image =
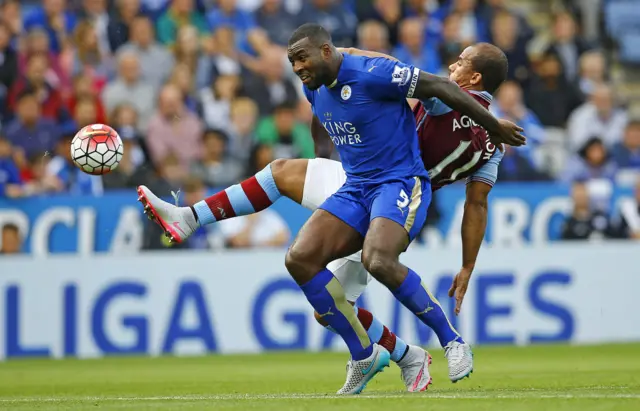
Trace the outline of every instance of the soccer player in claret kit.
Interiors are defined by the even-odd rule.
[[[436,332],[440,340],[459,346],[466,345],[448,321],[440,306],[427,290],[416,273],[400,264],[397,258],[423,225],[431,191],[428,176],[420,158],[413,115],[404,98],[416,97],[426,101],[435,96],[454,109],[471,117],[491,133],[494,139],[521,144],[520,128],[501,125],[472,97],[450,82],[387,59],[344,55],[337,51],[325,30],[316,25],[303,25],[292,36],[289,52],[295,71],[305,83],[305,92],[314,109],[314,129],[320,124],[318,116],[323,117],[325,127],[339,151],[346,174],[346,183],[319,207],[300,232],[287,254],[286,265],[321,318],[344,339],[352,355],[345,384],[339,394],[359,393],[375,374],[388,364],[389,353],[372,342],[348,302],[341,284],[325,266],[337,258],[347,256],[363,248],[362,261],[367,271],[389,288],[398,299]],[[197,204],[193,211],[201,225],[229,216],[255,211],[280,196],[270,167],[253,178],[227,190],[224,197]],[[146,208],[172,237],[182,239],[197,225],[194,217],[176,218],[163,203],[142,186],[139,191]],[[454,360],[459,361],[467,354],[465,350],[457,350]]]

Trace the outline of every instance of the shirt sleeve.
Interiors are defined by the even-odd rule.
[[[493,187],[497,180],[498,174],[498,167],[504,155],[504,153],[497,149],[496,150],[493,155],[486,164],[485,164],[478,170],[473,174],[467,178],[467,184],[474,181],[477,181],[485,183],[492,187]]]
[[[364,73],[369,91],[376,98],[387,100],[400,100],[413,97],[419,76],[420,70],[413,66],[383,58],[371,58],[366,63]]]
[[[430,116],[438,116],[446,114],[453,110],[445,104],[438,98],[433,97],[422,102],[425,109]]]

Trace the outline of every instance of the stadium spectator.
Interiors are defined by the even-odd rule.
[[[545,131],[536,115],[524,105],[523,92],[519,84],[513,81],[507,81],[500,86],[497,96],[490,108],[496,117],[506,119],[519,125],[526,130],[527,141],[527,145],[514,148],[520,155],[528,160],[535,169],[542,169],[542,164],[535,158],[535,151],[545,142]]]
[[[256,101],[261,116],[269,115],[273,113],[275,107],[285,102],[297,102],[298,98],[298,93],[292,80],[285,75],[285,69],[283,56],[278,48],[271,47],[263,53],[259,61],[261,70],[246,77],[243,82],[243,88],[244,94],[251,96]]]
[[[91,78],[98,93],[103,88],[109,79],[113,77],[114,73],[113,61],[110,54],[102,49],[99,44],[96,29],[91,22],[87,20],[82,20],[77,26],[74,33],[75,46],[73,60],[72,75],[85,74]]]
[[[634,197],[621,201],[618,217],[620,221],[620,230],[621,236],[638,240],[640,240],[640,177],[635,184]]]
[[[6,115],[6,103],[10,88],[18,77],[18,60],[16,52],[10,47],[11,35],[9,26],[5,22],[0,22],[0,108],[0,120]]]
[[[299,22],[295,15],[291,14],[283,5],[281,0],[264,0],[261,6],[255,12],[255,18],[257,23],[266,33],[271,42],[282,47],[286,47],[291,34],[298,26]]]
[[[55,155],[48,163],[46,169],[47,178],[55,177],[58,181],[57,188],[60,190],[73,195],[85,195],[100,196],[103,192],[102,180],[100,176],[95,176],[84,173],[77,167],[73,164],[69,148],[74,134],[69,134],[64,136],[58,143],[55,150]]]
[[[531,65],[527,51],[527,39],[519,35],[521,29],[519,26],[519,21],[517,17],[509,12],[502,11],[495,14],[491,26],[491,31],[493,43],[501,49],[506,54],[508,62],[508,79],[514,80],[518,81],[521,85],[526,86],[529,80],[531,72]]]
[[[96,37],[96,41],[99,51],[105,55],[111,53],[113,50],[110,46],[108,35],[108,28],[110,21],[114,18],[108,13],[107,0],[82,0],[81,7],[78,13],[79,20],[89,22],[95,31]]]
[[[148,157],[144,143],[144,135],[136,128],[138,115],[135,109],[132,105],[124,103],[118,106],[114,109],[110,115],[110,124],[118,133],[123,141],[126,141],[129,146],[125,145],[131,155],[132,163],[137,167],[148,161]]]
[[[498,169],[498,181],[503,182],[507,182],[512,181],[516,182],[539,181],[549,180],[549,177],[543,172],[537,170],[532,163],[531,160],[513,147],[509,146],[505,146],[505,150],[503,158]]]
[[[612,153],[613,159],[619,169],[632,169],[640,171],[640,120],[633,120],[628,123],[625,129],[623,138],[621,142],[617,143],[613,146]]]
[[[567,129],[571,147],[575,150],[583,146],[586,141],[593,135],[600,135],[606,147],[611,147],[622,140],[622,136],[628,119],[626,111],[617,107],[614,98],[613,90],[610,86],[603,84],[599,84],[594,90],[588,102],[585,103],[576,109],[570,116]]]
[[[438,46],[438,56],[442,67],[437,71],[443,75],[448,75],[448,67],[456,62],[467,44],[463,42],[460,36],[460,30],[461,18],[459,14],[454,13],[447,16],[443,22],[442,33],[442,40]]]
[[[64,134],[73,134],[78,130],[85,126],[97,123],[97,107],[94,99],[89,97],[78,99],[75,105],[73,113],[73,123],[67,128],[62,130]]]
[[[17,42],[18,38],[23,31],[23,22],[21,6],[19,0],[7,0],[0,4],[0,22],[6,25],[9,29],[12,47],[15,51],[17,48]]]
[[[140,0],[116,0],[115,2],[116,10],[113,17],[109,21],[107,28],[107,32],[109,47],[112,53],[117,52],[120,48],[123,45],[130,41],[131,33],[136,17],[141,13],[141,7]],[[153,35],[155,41],[155,32]]]
[[[22,240],[19,228],[16,224],[8,223],[2,226],[1,235],[1,239],[0,254],[6,255],[13,254],[17,254],[21,253],[22,249]]]
[[[130,29],[130,41],[121,46],[118,53],[129,53],[137,55],[140,63],[140,72],[142,77],[147,82],[154,87],[160,87],[169,76],[174,65],[174,57],[168,50],[155,40],[155,36],[153,24],[149,18],[145,16],[139,16],[132,19],[129,25]]]
[[[243,68],[240,61],[240,54],[235,47],[235,33],[232,27],[222,26],[215,31],[210,41],[213,46],[211,50],[205,50],[205,58],[208,59],[208,65],[203,65],[203,69],[199,70],[196,80],[196,88],[201,89],[208,86],[213,82],[221,75],[232,75],[236,76],[240,75]],[[243,59],[243,61],[252,61],[252,59]]]
[[[42,5],[35,8],[24,18],[24,28],[27,32],[36,27],[44,29],[48,34],[52,51],[59,54],[68,43],[69,37],[72,34],[78,19],[75,14],[66,8],[67,0],[43,0]]]
[[[156,101],[155,92],[153,86],[140,75],[140,68],[138,56],[133,51],[119,54],[118,59],[118,77],[113,81],[107,84],[102,93],[103,101],[108,112],[111,112],[117,106],[124,103],[132,104],[135,108],[138,114],[139,121],[138,126],[140,130],[145,130],[153,113]]]
[[[281,216],[271,209],[266,209],[258,213],[225,220],[220,222],[216,227],[222,236],[224,242],[227,247],[235,249],[246,248],[262,248],[283,247],[289,242],[291,234],[289,229]]]
[[[545,54],[539,61],[535,70],[535,74],[530,81],[528,91],[526,95],[526,106],[530,108],[538,117],[544,126],[553,127],[564,127],[567,120],[574,109],[580,105],[582,101],[580,91],[571,83],[567,81],[562,72],[562,67],[556,55],[552,54]]]
[[[222,129],[228,127],[231,103],[238,93],[240,85],[240,78],[235,75],[223,75],[218,77],[210,87],[200,90],[199,96],[201,113],[204,121],[209,128]]]
[[[390,53],[389,31],[387,27],[379,21],[374,20],[370,20],[361,23],[358,27],[357,31],[358,37],[358,47],[362,49],[388,54]],[[417,41],[422,42],[419,38]]]
[[[314,143],[310,133],[308,125],[297,122],[295,114],[296,106],[290,103],[281,103],[275,110],[272,116],[262,119],[258,124],[256,131],[256,136],[259,143],[266,144],[272,146],[276,158],[315,158],[315,152]]]
[[[7,138],[15,148],[22,150],[26,156],[33,154],[44,155],[45,152],[52,152],[55,148],[60,138],[60,131],[59,127],[55,121],[42,115],[42,111],[35,91],[31,89],[27,89],[18,97],[17,108],[17,115],[15,119],[6,126],[5,133]]]
[[[246,164],[251,153],[251,149],[255,139],[255,129],[258,119],[258,108],[254,101],[247,97],[241,97],[234,100],[231,105],[230,120],[227,130],[230,137],[229,146],[229,153],[234,159],[242,164]]]
[[[451,2],[447,2],[434,12],[428,27],[429,37],[435,40],[441,40],[440,30],[447,16],[456,13],[460,15],[459,35],[462,42],[469,44],[489,41],[489,24],[479,12],[480,8],[478,7],[477,0],[452,0]]]
[[[578,75],[578,62],[581,55],[586,51],[590,49],[590,45],[583,39],[579,36],[575,19],[569,12],[563,11],[555,15],[553,23],[553,39],[546,52],[554,54],[558,57],[562,67],[565,78],[570,82],[574,82]]]
[[[358,23],[356,17],[348,8],[344,7],[338,2],[334,0],[310,0],[304,2],[301,10],[299,14],[299,18],[301,22],[316,23],[322,25],[331,35],[333,42],[336,46],[347,47],[353,46],[355,40],[357,25]]]
[[[602,139],[598,137],[592,137],[585,142],[583,147],[579,150],[578,154],[573,156],[568,162],[561,179],[565,182],[584,181],[594,179],[604,179],[613,181],[617,170],[615,163],[611,161],[609,153]]]
[[[244,171],[240,164],[227,156],[228,136],[221,130],[208,129],[204,132],[202,139],[203,148],[202,157],[199,161],[192,163],[190,173],[202,180],[208,187],[223,187],[232,185],[242,179]]]
[[[18,57],[18,66],[20,72],[25,72],[32,56],[37,55],[43,55],[47,57],[48,65],[45,76],[46,80],[52,87],[61,91],[64,98],[71,85],[69,75],[71,68],[64,65],[64,59],[50,50],[49,42],[49,38],[44,30],[39,28],[33,28],[26,36],[24,46],[20,51]]]
[[[19,170],[12,156],[12,148],[10,142],[0,135],[0,198],[14,198],[22,196],[24,192],[22,185],[22,181]]]
[[[195,27],[200,35],[205,35],[208,30],[207,23],[203,15],[198,12],[194,7],[194,0],[172,0],[170,8],[158,19],[157,26],[157,38],[163,45],[173,46],[177,40],[178,30],[184,26],[191,26]]]
[[[186,168],[192,162],[198,159],[202,152],[202,145],[201,138],[203,127],[199,118],[193,113],[187,110],[184,104],[182,93],[175,85],[168,84],[162,88],[158,102],[158,110],[151,119],[145,141],[150,153],[151,159],[156,167],[162,167],[163,159],[172,154],[178,158],[181,167]]]
[[[271,145],[257,143],[251,150],[247,167],[247,171],[245,172],[245,176],[249,176],[254,174],[261,170],[265,167],[275,159],[274,155],[274,151]]]
[[[413,65],[431,73],[436,73],[440,72],[441,66],[438,54],[436,53],[435,49],[426,46],[424,42],[425,35],[424,34],[425,30],[422,20],[418,18],[407,18],[400,23],[399,43],[392,54],[404,63]]]
[[[219,0],[216,5],[207,15],[207,20],[211,29],[215,31],[224,26],[233,28],[236,42],[235,46],[239,52],[255,55],[260,54],[270,43],[266,33],[256,25],[255,19],[252,13],[241,9],[237,7],[236,0]]]
[[[517,35],[517,44],[525,44],[534,38],[535,33],[524,14],[513,8],[509,7],[510,3],[508,0],[484,0],[484,6],[479,10],[483,20],[487,22],[493,22],[496,17],[501,14],[507,13],[516,19]],[[491,33],[494,44],[496,39],[493,37],[493,33]]]
[[[606,62],[602,51],[592,50],[586,52],[580,57],[579,64],[579,72],[578,85],[585,98],[589,98],[597,86],[606,82]]]
[[[388,28],[388,40],[390,44],[396,44],[398,40],[398,28],[403,15],[403,5],[400,0],[376,0],[372,1],[356,1],[355,8],[356,15],[359,21],[364,22],[372,20],[377,21]],[[358,42],[362,45],[362,38],[358,32]]]
[[[185,106],[189,110],[195,113],[197,111],[199,103],[194,94],[194,81],[191,69],[185,64],[179,63],[174,68],[169,79],[168,83],[176,85],[182,94]]]
[[[198,87],[206,86],[211,78],[212,66],[212,61],[208,54],[204,52],[198,33],[195,27],[191,26],[184,26],[179,29],[176,43],[174,49],[174,56],[176,63],[186,65],[195,77],[196,81]]]
[[[89,99],[93,101],[96,111],[96,123],[106,124],[108,123],[105,109],[92,80],[87,74],[80,74],[73,79],[73,91],[66,105],[69,112],[74,113],[77,102],[81,99]]]
[[[571,195],[573,202],[573,209],[571,214],[564,221],[561,232],[561,238],[564,240],[596,240],[611,237],[615,237],[615,230],[608,216],[602,211],[592,207],[588,186],[583,182],[577,182],[572,185]]]

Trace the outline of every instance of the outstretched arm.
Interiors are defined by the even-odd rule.
[[[411,95],[406,96],[424,100],[434,97],[439,99],[453,110],[468,116],[485,129],[492,136],[508,139],[509,134],[513,134],[513,145],[522,145],[525,141],[524,137],[518,133],[505,129],[496,118],[469,94],[462,89],[455,83],[445,78],[420,71],[416,85]],[[508,143],[512,140],[504,141]]]
[[[484,182],[476,181],[471,181],[466,188],[466,198],[461,231],[463,251],[462,262],[462,268],[456,276],[449,291],[449,297],[455,297],[456,300],[455,311],[456,316],[460,313],[462,303],[467,290],[469,281],[475,266],[476,261],[485,233],[487,223],[488,209],[488,195],[492,187]]]

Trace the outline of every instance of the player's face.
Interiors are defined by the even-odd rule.
[[[481,79],[481,75],[473,70],[472,63],[472,58],[475,53],[473,47],[467,47],[460,55],[457,61],[449,66],[449,79],[457,83],[461,88],[468,88],[478,83]]]
[[[327,59],[330,54],[329,45],[325,44],[320,47],[315,46],[306,38],[305,38],[288,47],[288,58],[292,65],[293,71],[310,90],[315,90],[328,83],[332,80]]]

